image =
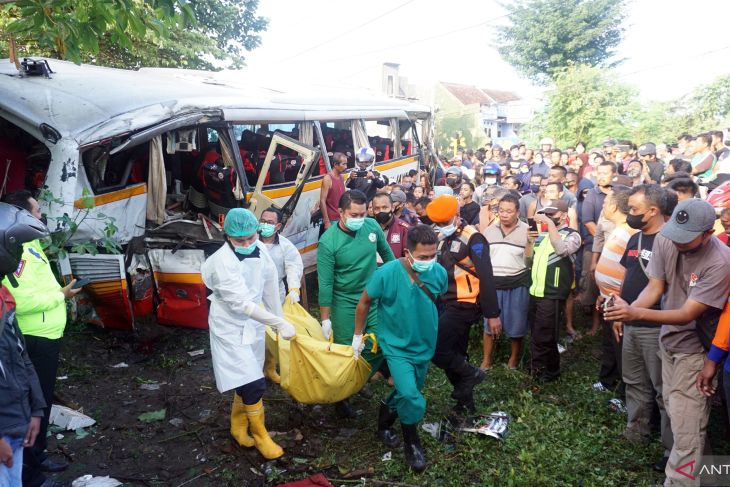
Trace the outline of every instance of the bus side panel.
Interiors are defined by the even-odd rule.
[[[323,216],[319,203],[322,178],[305,183],[303,191],[293,214],[290,218],[282,233],[297,247],[302,256],[305,269],[313,268],[316,264],[316,250],[319,237],[319,232]],[[418,160],[414,155],[403,159],[384,161],[375,165],[375,169],[385,175],[391,181],[397,180],[399,176],[407,173],[411,170],[418,170]],[[281,206],[285,203],[294,190],[293,185],[282,188],[263,190],[264,194],[273,199]]]
[[[83,288],[83,297],[79,301],[79,316],[86,322],[105,328],[132,330],[133,326],[132,312],[124,267],[124,255],[92,255],[70,254],[69,258],[72,272],[77,279],[88,278],[92,281]]]
[[[112,218],[117,230],[113,237],[121,243],[125,243],[133,238],[144,234],[147,200],[147,191],[146,184],[142,183],[129,186],[123,189],[99,195],[93,196],[94,207],[89,210],[89,216],[79,225],[79,229],[70,241],[74,242],[94,240],[104,236],[104,229],[108,220]],[[84,208],[86,198],[78,198],[74,204],[76,209]],[[100,214],[106,216],[103,218],[99,217]]]
[[[160,324],[180,326],[202,329],[208,329],[208,303],[206,297],[206,289],[202,279],[201,267],[205,259],[204,251],[194,249],[173,251],[164,249],[153,249],[148,252],[158,293],[159,301],[157,308],[157,320]]]

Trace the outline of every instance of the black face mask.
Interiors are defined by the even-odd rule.
[[[432,225],[433,222],[432,222],[428,216],[425,215],[420,217],[419,218],[422,223],[423,224],[428,225]]]
[[[47,219],[46,215],[42,215],[39,220],[45,225],[47,226]]]
[[[375,219],[379,224],[383,225],[387,224],[390,220],[392,216],[392,212],[377,212],[379,213],[375,214]]]
[[[626,221],[629,226],[634,229],[640,230],[644,228],[648,222],[644,222],[643,219],[646,213],[639,215],[630,215],[632,214],[627,215]]]

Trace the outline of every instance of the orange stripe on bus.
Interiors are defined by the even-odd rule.
[[[98,206],[130,198],[136,196],[146,194],[146,184],[141,184],[120,190],[100,195],[94,196],[93,195],[94,205]],[[79,209],[85,208],[84,200],[87,198],[80,198],[74,201],[74,206]]]
[[[156,281],[167,283],[192,284],[202,284],[202,273],[174,273],[158,272],[154,272],[154,276]]]
[[[121,290],[126,290],[127,286],[127,282],[126,279],[117,280],[97,281],[90,283],[85,287],[98,294],[108,294],[117,293]]]
[[[315,243],[304,247],[301,249],[299,249],[299,253],[302,254],[309,252],[317,248],[318,244],[319,243]]]
[[[263,194],[272,199],[274,199],[291,196],[294,192],[295,188],[293,185],[288,187],[268,190],[264,189]],[[416,161],[415,155],[407,158],[383,164],[376,164],[375,169],[381,171],[388,170],[412,163]],[[322,183],[321,178],[320,180],[305,183],[303,190],[304,192],[320,188]],[[250,194],[246,196],[250,199]],[[349,172],[345,177],[349,176]]]

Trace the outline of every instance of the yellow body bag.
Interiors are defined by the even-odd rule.
[[[353,359],[352,346],[332,343],[324,337],[319,322],[297,303],[293,303],[287,298],[283,306],[284,318],[296,327],[296,337],[291,340],[280,339],[270,327],[266,327],[266,346],[279,363],[280,384],[296,401],[306,404],[321,404],[338,402],[351,396],[359,391],[368,380],[371,370],[369,363],[361,356],[357,361]],[[377,344],[373,335],[365,335],[373,341],[373,352],[377,352]]]

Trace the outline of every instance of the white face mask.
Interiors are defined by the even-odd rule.
[[[436,229],[446,237],[448,237],[454,234],[456,230],[456,226],[452,223],[448,225],[443,227],[437,227]]]
[[[496,178],[485,178],[485,184],[489,185],[493,185],[496,184],[497,181]]]

